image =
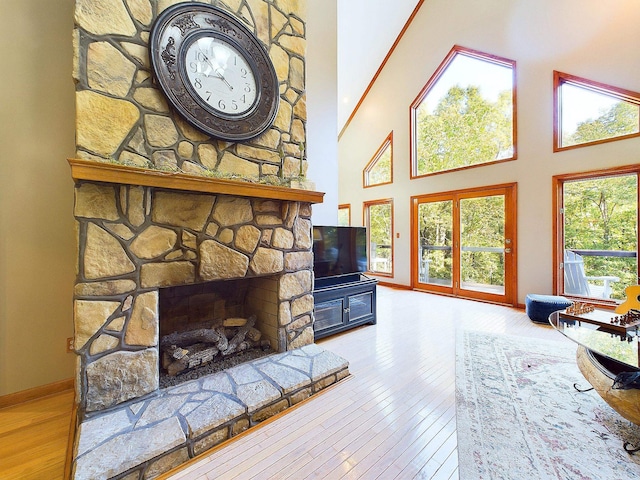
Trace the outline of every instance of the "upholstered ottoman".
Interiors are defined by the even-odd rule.
[[[556,311],[564,309],[574,303],[563,296],[532,294],[527,294],[525,301],[526,312],[530,319],[535,322],[548,324],[548,318],[550,314]]]

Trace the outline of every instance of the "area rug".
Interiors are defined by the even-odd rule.
[[[502,479],[515,480],[525,479],[636,480],[640,478],[640,454],[630,455],[622,449],[623,442],[629,441],[637,445],[640,440],[640,428],[617,414],[593,391],[581,393],[572,388],[574,383],[589,387],[576,365],[575,356],[576,346],[572,344],[462,330],[458,332],[456,351],[456,413],[460,480]]]

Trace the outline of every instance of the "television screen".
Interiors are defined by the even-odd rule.
[[[316,278],[365,272],[367,268],[366,227],[313,226],[314,273]]]

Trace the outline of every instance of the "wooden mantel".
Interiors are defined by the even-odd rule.
[[[232,180],[196,176],[180,173],[166,172],[122,165],[75,159],[68,159],[71,169],[71,174],[74,181],[83,180],[141,186],[147,186],[186,191],[214,194],[223,194],[247,197],[314,203],[323,203],[324,192],[320,192]]]

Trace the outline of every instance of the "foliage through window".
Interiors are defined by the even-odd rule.
[[[563,177],[559,181],[562,215],[561,229],[559,240],[564,266],[564,294],[583,296],[602,299],[621,300],[625,298],[625,290],[627,286],[637,284],[638,274],[637,252],[638,244],[638,177],[636,172],[622,174],[615,170],[611,173],[605,172],[597,176],[589,174],[575,178],[571,176]],[[576,262],[586,282],[575,282],[572,277]]]
[[[420,176],[499,161],[516,159],[515,74],[515,61],[510,60],[455,46],[427,83],[411,106],[412,164],[412,177]]]
[[[625,90],[555,71],[554,75],[555,103],[556,121],[554,127],[554,151],[601,143],[640,135],[640,93]]]
[[[364,170],[364,187],[392,183],[392,172],[393,156],[392,152],[393,148],[393,133],[392,131],[379,148],[374,156],[367,165]]]
[[[393,276],[393,200],[381,200],[364,203],[365,226],[367,227],[368,240],[369,244],[369,271],[384,275]]]
[[[351,213],[350,204],[342,204],[338,206],[338,226],[351,226]]]

